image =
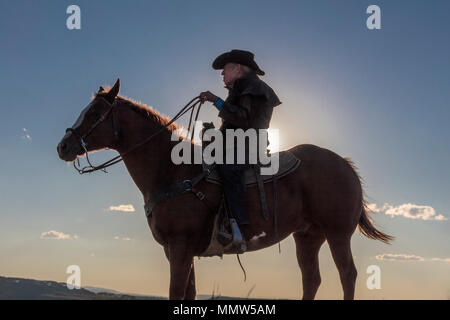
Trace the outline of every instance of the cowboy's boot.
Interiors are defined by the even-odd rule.
[[[225,247],[231,243],[233,239],[233,235],[225,231],[219,231],[217,236],[217,240]]]
[[[223,216],[223,219],[221,216],[221,221],[220,228],[217,235],[217,239],[222,246],[227,247],[232,242],[233,238],[233,236],[231,232],[231,226],[229,218],[226,216],[228,215],[226,212],[227,209],[225,201],[223,200],[220,206],[219,213],[219,215]]]
[[[233,237],[233,245],[238,249],[238,253],[242,253],[246,251],[247,249],[246,242],[243,236],[235,219],[231,217],[230,221]]]

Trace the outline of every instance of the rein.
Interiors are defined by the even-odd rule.
[[[87,144],[84,139],[91,134],[94,129],[106,119],[108,115],[112,112],[114,133],[115,138],[118,139],[119,135],[117,128],[117,124],[114,118],[114,107],[116,104],[116,99],[112,104],[101,96],[109,106],[109,108],[90,128],[85,134],[81,135],[72,127],[66,129],[66,133],[70,132],[78,138],[80,145],[85,152],[88,164],[89,165],[81,168],[79,164],[79,160],[77,157],[78,167],[75,160],[73,161],[73,165],[79,174],[91,173],[100,170],[107,173],[106,168],[123,161],[123,156],[133,151],[147,143],[184,114],[190,110],[191,110],[190,121],[189,120],[188,132],[189,134],[193,114],[196,106],[198,105],[195,121],[198,119],[199,112],[202,104],[199,95],[188,102],[171,120],[157,131],[139,143],[115,157],[96,166],[91,164],[88,154]],[[192,137],[193,135],[193,130],[192,131]]]

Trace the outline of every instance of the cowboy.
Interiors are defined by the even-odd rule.
[[[230,129],[257,129],[268,129],[272,115],[273,108],[281,103],[274,91],[263,81],[257,76],[262,76],[266,73],[261,70],[254,60],[254,54],[248,51],[234,49],[218,56],[212,63],[212,68],[216,70],[224,69],[221,73],[225,86],[229,91],[228,96],[225,101],[209,91],[201,92],[200,97],[202,103],[206,101],[212,102],[219,111],[219,116],[222,120],[221,130],[225,141],[225,130]],[[248,165],[248,145],[245,149],[245,164],[236,163],[236,145],[234,148],[235,162],[218,164],[217,168],[221,178],[226,202],[233,218],[230,219],[233,242],[242,253],[246,250],[246,244],[239,227],[243,228],[250,223],[246,211],[245,184],[244,173]],[[226,157],[226,148],[224,148],[224,161]]]

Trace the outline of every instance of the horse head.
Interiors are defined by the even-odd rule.
[[[115,107],[115,101],[120,89],[120,79],[117,80],[113,87],[108,91],[100,87],[93,100],[81,111],[80,115],[72,127],[67,129],[66,133],[60,142],[57,147],[58,154],[61,159],[67,161],[73,161],[79,156],[91,151],[95,151],[105,148],[113,148],[118,135],[114,117]]]

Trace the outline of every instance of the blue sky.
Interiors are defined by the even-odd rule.
[[[447,298],[450,282],[449,263],[437,261],[409,262],[375,260],[378,254],[411,254],[427,258],[450,258],[448,220],[438,221],[406,218],[404,203],[430,207],[446,218],[450,217],[449,122],[450,26],[448,1],[226,1],[38,1],[0,1],[1,78],[0,152],[2,167],[0,174],[0,274],[65,280],[65,265],[80,263],[88,283],[136,292],[166,294],[168,281],[167,264],[161,249],[153,239],[144,217],[141,197],[122,163],[111,169],[109,174],[78,175],[57,157],[55,146],[100,85],[112,85],[118,76],[122,82],[121,94],[141,101],[170,116],[199,92],[209,90],[222,97],[226,97],[219,71],[211,69],[211,62],[219,54],[234,48],[251,50],[266,75],[262,78],[274,88],[283,103],[274,114],[271,127],[279,129],[282,149],[303,143],[316,144],[353,159],[364,179],[368,201],[380,207],[386,202],[401,214],[393,218],[381,212],[373,217],[383,230],[394,234],[398,240],[390,247],[365,239],[355,233],[353,248],[360,274],[357,296],[366,298],[399,297]],[[248,267],[258,275],[277,274],[286,267],[290,279],[274,276],[274,284],[281,279],[299,284],[281,289],[277,296],[295,298],[300,287],[299,272],[295,262],[292,239],[283,241],[285,252],[273,263],[274,248],[245,256]],[[246,293],[232,257],[198,262],[206,275],[198,274],[200,292],[210,292],[214,282],[225,274],[233,279],[230,284],[222,283],[222,294]],[[319,298],[341,297],[337,275],[328,250],[323,248],[321,265],[324,276]],[[392,283],[378,293],[364,289],[364,268],[378,262]],[[72,3],[81,7],[82,29],[69,31],[66,27],[66,9]],[[372,4],[381,6],[382,30],[366,29],[366,7]],[[51,230],[79,236],[77,240],[43,240],[39,235]],[[255,276],[255,295],[270,296],[271,285]],[[132,203],[135,213],[109,212],[108,207]],[[207,105],[201,115],[202,120],[217,121],[217,110]],[[94,154],[98,162],[115,153]],[[415,296],[410,287],[422,289]],[[210,265],[217,273],[208,271]]]

